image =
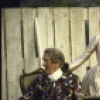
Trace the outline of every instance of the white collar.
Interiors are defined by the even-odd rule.
[[[55,81],[59,79],[62,75],[62,72],[60,67],[58,70],[53,73],[53,74],[47,76],[53,81]]]

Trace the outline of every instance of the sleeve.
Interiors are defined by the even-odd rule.
[[[67,77],[69,80],[68,79],[69,83],[68,88],[67,88],[70,93],[71,96],[72,94],[72,100],[79,100],[74,98],[77,98],[84,95],[82,88],[82,84],[80,80],[79,79],[78,75],[73,74],[70,70],[67,72]]]
[[[75,93],[75,94],[77,97],[85,95],[84,94],[82,88],[82,82],[80,81],[78,76],[77,75],[73,75],[74,82],[73,83],[73,84],[75,88],[74,87],[75,91],[74,89]]]
[[[91,70],[91,68],[85,75],[82,80],[82,88],[85,94],[86,95],[90,95],[89,88],[89,84],[90,84],[92,80],[89,80],[90,75],[91,71],[90,73]],[[92,76],[93,76],[93,75],[92,74]]]
[[[98,72],[94,81],[95,81],[95,86],[94,86],[96,91],[95,94],[96,96],[100,96],[100,72]]]
[[[20,99],[18,100],[34,100],[34,96],[35,86],[37,82],[37,78],[33,80],[28,88],[27,92],[23,95],[25,96],[20,97]]]
[[[100,95],[100,75],[99,66],[97,65],[95,66],[88,71],[84,77],[82,81],[82,87],[85,93],[85,95],[89,95],[94,96]]]
[[[91,74],[90,77],[89,76],[90,80],[92,80],[92,81],[89,85],[89,91],[91,96],[99,96],[100,94],[100,67],[99,69],[97,65],[95,68],[94,66],[95,70],[92,71],[94,72],[90,72],[94,75],[92,76]]]

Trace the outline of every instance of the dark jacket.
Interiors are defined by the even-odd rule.
[[[19,99],[22,100],[78,100],[79,93],[83,92],[81,91],[83,90],[79,87],[81,87],[81,82],[80,84],[78,76],[75,75],[70,72],[72,71],[68,71],[64,74],[63,74],[61,78],[60,78],[56,81],[51,81],[46,74],[36,77],[36,79],[32,82],[24,96]]]

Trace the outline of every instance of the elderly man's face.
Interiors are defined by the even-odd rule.
[[[55,63],[51,61],[50,55],[46,54],[44,54],[43,59],[44,63],[43,61],[43,66],[45,67],[45,71],[47,74],[51,74],[56,71],[59,67],[58,66],[58,62],[55,62]]]

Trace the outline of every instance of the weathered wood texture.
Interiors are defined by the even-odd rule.
[[[23,34],[22,32],[23,36],[22,34],[23,38],[22,36],[23,40],[23,44],[24,50],[23,49],[24,55],[24,63],[25,67],[24,65],[25,69],[25,72],[28,73],[36,69],[38,67],[34,65],[34,62],[36,58],[35,57],[35,53],[34,38],[35,38],[34,35],[34,25],[35,13],[35,9],[28,8],[30,9],[23,8],[22,11],[22,26],[23,32],[22,30]]]
[[[100,11],[99,7],[90,7],[89,10],[89,39],[90,39],[95,35],[96,35],[100,34],[100,21],[99,23],[100,17],[100,13],[99,9]],[[92,67],[96,65],[97,64],[96,53],[97,52],[94,52],[91,57],[90,60],[90,66]]]
[[[17,100],[18,98],[21,94],[19,83],[19,77],[22,71],[23,66],[22,65],[21,47],[21,27],[20,29],[21,14],[20,9],[4,9],[5,18],[6,34],[6,41],[7,57],[7,86],[8,100]]]
[[[2,65],[1,69],[3,70],[1,72],[2,76],[1,74],[2,82],[2,87],[1,85],[2,89],[1,87],[2,93],[2,97],[1,95],[2,99],[3,100],[7,100],[7,93],[6,80],[7,80],[6,75],[6,70],[7,72],[6,65],[6,57],[5,44],[5,33],[4,28],[5,30],[4,25],[4,10],[2,8],[2,19],[1,17],[2,21],[2,33],[1,37],[2,45],[2,54],[1,52],[2,56],[1,59],[2,57]]]
[[[55,29],[55,47],[58,48],[64,53],[66,62],[70,62],[71,60],[70,49],[71,51],[70,44],[69,45],[70,41],[68,40],[70,40],[69,35],[69,13],[68,8],[62,8],[64,7],[60,8],[54,8],[54,19],[55,25],[54,23],[55,27],[54,25]]]
[[[76,59],[78,56],[82,54],[85,49],[86,44],[85,39],[85,19],[86,13],[84,8],[79,8],[81,9],[77,8],[71,8],[70,10],[71,24],[71,41],[72,45],[71,43],[72,47],[72,61]],[[77,69],[75,71],[76,74],[79,73],[80,77],[81,80],[82,78],[86,72],[86,67],[88,63],[87,62],[85,63],[80,67]]]
[[[58,48],[63,52],[65,56],[66,62],[70,62],[74,60],[80,55],[82,54],[86,47],[86,43],[85,24],[85,20],[89,20],[89,34],[89,39],[90,39],[95,35],[100,34],[100,26],[99,22],[100,18],[100,7],[91,8],[62,8],[64,7],[59,8],[55,7],[53,8],[49,8],[47,7],[43,8],[39,7],[41,8],[24,8],[20,9],[20,8],[3,9],[4,11],[4,17],[2,13],[2,84],[3,82],[2,86],[2,100],[18,100],[18,98],[21,94],[19,80],[19,76],[22,74],[23,70],[27,73],[33,71],[39,67],[42,67],[42,62],[41,58],[43,57],[43,52],[45,48],[48,48],[53,47]],[[93,54],[90,59],[74,72],[75,73],[82,79],[86,72],[86,68],[87,66],[91,66],[91,67],[97,64],[95,54]],[[7,72],[7,77],[6,74],[6,70]]]
[[[40,60],[43,56],[44,50],[49,47],[49,48],[54,47],[54,34],[53,27],[52,23],[53,25],[52,20],[52,13],[53,9],[51,8],[38,8],[37,11],[38,19],[37,17],[38,23],[38,27],[37,28],[39,29],[38,33],[37,38],[41,39],[39,40],[38,41],[40,45],[39,44],[40,48],[39,52],[40,56]],[[41,65],[39,66],[42,66],[42,60],[40,63]]]

